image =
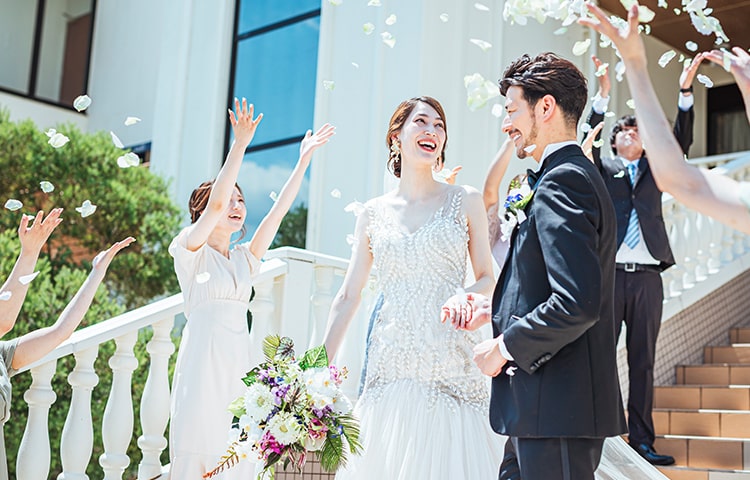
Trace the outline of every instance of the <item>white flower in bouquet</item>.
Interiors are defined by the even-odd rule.
[[[333,398],[333,412],[337,414],[347,414],[351,412],[353,408],[351,401],[346,396],[340,393]]]
[[[266,427],[267,431],[274,437],[277,442],[283,445],[289,445],[301,440],[302,434],[302,429],[300,424],[296,417],[291,412],[280,412],[273,416],[269,421]]]
[[[306,450],[311,451],[318,451],[322,448],[324,444],[326,439],[325,435],[322,435],[314,437],[307,434],[304,441],[304,446]]]
[[[333,397],[329,395],[323,394],[316,392],[309,392],[310,398],[310,403],[315,409],[321,410],[328,406],[332,405],[334,401]]]
[[[274,396],[270,389],[264,385],[259,383],[255,383],[248,387],[245,394],[245,410],[247,415],[254,420],[261,421],[265,420],[272,411],[275,405],[274,400]]]
[[[333,397],[338,391],[336,383],[331,377],[330,370],[327,368],[315,368],[304,371],[304,380],[309,393],[314,394],[318,394],[329,397]]]

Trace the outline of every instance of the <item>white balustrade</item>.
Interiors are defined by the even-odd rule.
[[[98,352],[98,345],[88,349],[74,353],[76,364],[74,370],[68,375],[68,382],[72,388],[72,395],[70,407],[62,432],[60,452],[63,470],[57,478],[59,480],[89,480],[86,471],[92,454],[93,444],[93,426],[91,412],[91,395],[93,388],[98,382],[98,377],[93,368]]]
[[[24,399],[29,407],[28,417],[24,433],[17,456],[16,471],[18,478],[32,480],[46,480],[49,474],[50,466],[50,449],[48,419],[50,407],[56,400],[56,395],[51,386],[51,381],[56,370],[57,360],[52,360],[31,369],[32,383],[30,387],[24,394]]]
[[[103,417],[102,426],[102,435],[104,447],[104,452],[98,460],[105,473],[104,480],[121,480],[124,472],[131,461],[126,453],[132,436],[134,420],[132,392],[132,374],[138,365],[133,349],[138,337],[138,331],[132,331],[116,339],[116,351],[109,361],[113,374],[112,386]]]

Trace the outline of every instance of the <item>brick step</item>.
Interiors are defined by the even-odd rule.
[[[744,364],[750,364],[750,343],[733,343],[732,345],[726,346],[708,346],[704,347],[704,363],[710,364],[715,363]]]
[[[723,410],[695,409],[691,410],[685,409],[654,409],[653,414],[654,424],[656,433],[662,435],[680,435],[733,438],[743,438],[750,437],[750,410]]]
[[[676,367],[676,384],[681,385],[750,385],[750,365],[724,363],[719,364],[689,365],[680,365]]]
[[[679,409],[711,409],[734,410],[750,410],[750,385],[719,386],[715,385],[700,386],[688,385],[674,385],[670,386],[654,387],[654,407],[662,409],[672,408]]]
[[[708,437],[684,435],[657,435],[654,446],[657,452],[674,456],[677,466],[714,470],[750,470],[750,443],[747,439],[739,438]]]
[[[750,470],[731,470],[707,469],[673,466],[667,467],[657,467],[663,474],[671,480],[750,480]]]
[[[729,339],[730,343],[750,343],[750,328],[733,328],[729,330]]]

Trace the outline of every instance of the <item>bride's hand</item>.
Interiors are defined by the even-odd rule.
[[[441,322],[444,323],[449,320],[452,326],[457,329],[466,329],[472,318],[472,309],[471,305],[468,301],[468,294],[461,292],[449,298],[441,308]]]

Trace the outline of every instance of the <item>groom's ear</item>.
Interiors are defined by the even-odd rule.
[[[550,120],[554,114],[558,109],[557,101],[553,95],[547,94],[542,97],[537,103],[539,111],[538,112],[541,116],[542,120]]]

